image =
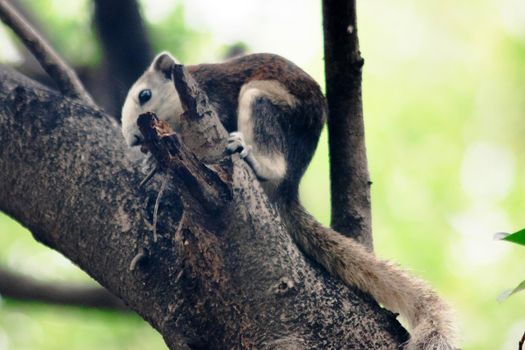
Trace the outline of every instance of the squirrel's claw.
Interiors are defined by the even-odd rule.
[[[239,152],[241,158],[245,158],[250,154],[252,147],[246,144],[242,132],[233,132],[229,134],[228,142],[226,148],[229,153]]]

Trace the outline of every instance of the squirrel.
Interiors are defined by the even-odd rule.
[[[256,174],[271,202],[277,209],[289,233],[303,252],[345,283],[368,293],[388,309],[405,317],[411,328],[411,337],[404,346],[404,350],[455,350],[455,328],[448,305],[424,282],[410,275],[390,262],[381,260],[359,243],[319,223],[300,205],[298,192],[300,180],[315,151],[327,114],[327,104],[319,86],[307,73],[293,63],[279,56],[271,54],[252,54],[229,60],[223,63],[191,65],[187,69],[207,95],[211,103],[217,110],[221,122],[230,134],[227,145],[228,152],[239,152]],[[172,80],[172,67],[177,62],[167,51],[157,55],[145,72],[130,89],[122,109],[122,129],[125,140],[130,147],[141,146],[142,138],[136,122],[139,115],[146,112],[154,112],[158,118],[167,122],[176,132],[180,127],[179,117],[183,112],[180,100]]]

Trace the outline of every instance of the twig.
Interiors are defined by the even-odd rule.
[[[92,98],[82,85],[75,73],[61,58],[45,40],[38,33],[17,11],[7,0],[0,0],[0,18],[6,25],[12,29],[15,33],[24,43],[29,50],[36,58],[43,68],[56,84],[60,92],[66,96],[81,100],[86,104],[94,108],[98,108]]]
[[[154,167],[154,168],[150,170],[150,171],[142,181],[140,182],[139,187],[140,188],[142,188],[145,184],[149,182],[154,175],[159,171],[159,167],[157,166]]]
[[[183,204],[182,210],[182,214],[179,222],[174,236],[176,236],[181,232],[183,224],[184,224],[186,218],[186,214],[185,209]]]
[[[519,342],[519,350],[523,350],[523,346],[525,342],[525,331],[520,341]]]
[[[174,283],[178,283],[183,275],[184,274],[184,270],[181,270],[176,277],[174,281]]]
[[[139,248],[139,250],[130,263],[129,270],[130,272],[134,271],[138,263],[146,256],[143,248]]]
[[[163,181],[161,185],[161,187],[157,196],[154,208],[153,219],[153,238],[154,242],[157,242],[158,234],[157,236],[157,232],[158,211],[160,205],[160,201],[163,193],[166,187],[169,178],[170,177],[166,174]]]

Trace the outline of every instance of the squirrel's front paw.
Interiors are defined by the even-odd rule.
[[[246,144],[242,132],[233,132],[229,134],[228,142],[226,147],[227,151],[231,153],[238,152],[240,153],[241,158],[245,158],[250,154],[251,150],[251,146]]]

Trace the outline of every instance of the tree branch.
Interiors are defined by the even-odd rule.
[[[81,100],[86,104],[92,107],[97,107],[90,95],[83,87],[75,73],[46,42],[15,9],[7,0],[0,0],[0,19],[16,33],[39,62],[47,73],[55,82],[60,92],[66,96]]]
[[[324,51],[326,78],[326,91],[329,113],[328,121],[331,187],[332,227],[336,230],[357,240],[371,249],[373,245],[371,227],[370,181],[369,177],[365,145],[361,84],[363,60],[360,55],[356,19],[356,0],[323,0]]]
[[[171,349],[186,348],[341,348],[345,347],[395,349],[408,337],[392,314],[382,309],[370,298],[323,273],[318,266],[307,261],[292,242],[247,165],[236,156],[227,158],[218,164],[204,166],[173,136],[158,137],[159,150],[167,153],[170,171],[163,175],[171,178],[158,209],[158,241],[154,243],[151,226],[153,209],[159,186],[155,178],[143,191],[136,190],[142,176],[126,157],[125,145],[118,128],[110,117],[66,99],[13,73],[0,68],[0,180],[0,208],[30,229],[36,239],[61,252],[136,311],[162,334]],[[204,193],[218,193],[209,200],[203,200]],[[211,110],[204,102],[202,110]],[[214,113],[212,119],[220,126]]]
[[[86,307],[110,309],[130,311],[121,300],[117,298],[105,289],[100,287],[88,287],[79,285],[61,284],[53,284],[36,280],[35,279],[17,274],[0,267],[0,296],[22,300],[37,301],[54,304]]]

